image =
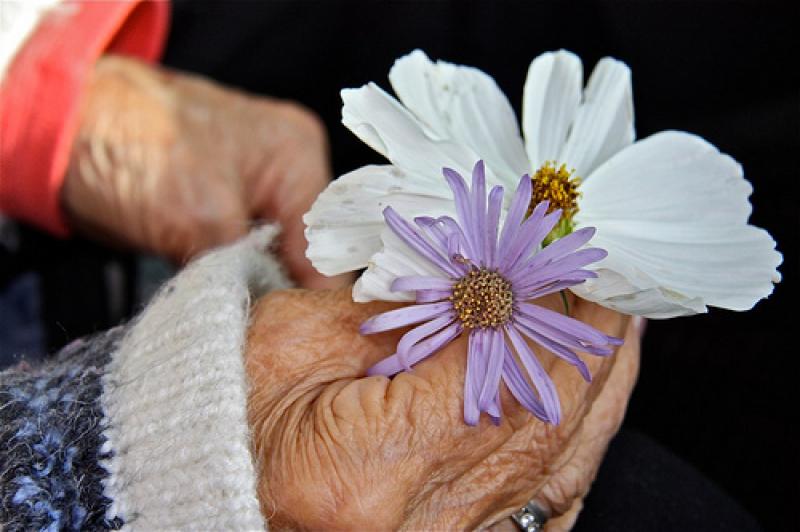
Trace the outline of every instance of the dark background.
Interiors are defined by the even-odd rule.
[[[732,494],[770,530],[798,530],[798,478],[795,409],[797,402],[795,333],[790,322],[797,272],[798,202],[797,195],[800,122],[797,30],[800,12],[797,2],[535,2],[355,2],[315,1],[225,2],[176,1],[165,63],[258,93],[298,100],[318,113],[328,126],[335,175],[381,159],[341,125],[339,90],[373,81],[388,89],[387,72],[396,58],[418,47],[431,57],[479,67],[494,77],[519,113],[524,79],[530,60],[543,51],[567,48],[583,58],[586,78],[598,59],[608,54],[624,61],[632,68],[637,134],[639,139],[667,128],[697,133],[740,161],[754,186],[752,223],[770,230],[784,255],[783,280],[771,297],[746,314],[717,310],[703,316],[650,322],[643,348],[641,376],[625,424],[658,440]],[[3,261],[3,275],[36,270],[45,296],[42,302],[47,347],[55,348],[72,338],[112,324],[119,316],[135,310],[137,263],[132,256],[104,251],[86,243],[61,244],[25,228],[14,261]],[[109,309],[106,286],[116,278],[119,308]]]

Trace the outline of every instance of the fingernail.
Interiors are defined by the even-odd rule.
[[[641,316],[633,316],[632,321],[633,319],[633,324],[638,333],[641,339],[644,335],[647,327],[647,319]]]

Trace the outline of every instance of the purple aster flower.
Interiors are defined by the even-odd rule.
[[[582,228],[540,249],[540,245],[561,217],[560,209],[548,214],[548,202],[539,202],[526,219],[531,195],[531,178],[526,175],[521,178],[502,228],[499,223],[504,190],[496,185],[487,196],[483,161],[474,166],[471,190],[457,172],[445,167],[443,174],[454,194],[458,221],[448,216],[415,218],[416,228],[389,207],[383,211],[387,226],[404,242],[441,275],[399,277],[393,281],[392,291],[413,291],[416,295],[416,304],[376,315],[361,325],[361,334],[371,334],[418,324],[400,339],[395,353],[370,368],[368,374],[391,376],[414,365],[445,346],[466,330],[469,334],[464,399],[464,417],[466,424],[477,425],[481,412],[487,412],[497,424],[501,416],[499,393],[501,378],[519,403],[543,421],[559,424],[561,413],[557,390],[526,340],[531,340],[574,366],[588,382],[591,373],[575,351],[601,356],[610,355],[621,340],[604,334],[577,320],[528,302],[596,277],[594,272],[581,268],[606,257],[606,251],[596,248],[579,249],[594,235],[594,227]]]

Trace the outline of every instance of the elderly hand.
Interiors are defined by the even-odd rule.
[[[560,426],[551,426],[533,418],[502,389],[503,421],[495,427],[485,415],[476,428],[464,424],[462,399],[466,354],[465,337],[391,380],[381,376],[363,377],[368,367],[393,352],[400,333],[360,336],[357,328],[365,319],[390,307],[386,304],[353,304],[349,290],[318,292],[296,290],[269,294],[254,306],[246,353],[246,364],[252,387],[248,406],[260,476],[259,493],[271,529],[473,529],[495,525],[533,498],[553,515],[547,530],[566,530],[571,526],[607,445],[620,424],[638,369],[639,335],[627,317],[579,299],[571,302],[572,315],[609,334],[625,337],[625,344],[611,358],[584,357],[595,378],[587,385],[573,367],[536,348],[558,389],[564,413]],[[555,310],[563,310],[559,297],[539,301]]]
[[[87,85],[78,131],[62,193],[62,202],[71,224],[79,231],[104,240],[158,253],[181,263],[206,249],[235,239],[248,232],[252,219],[264,218],[282,223],[284,236],[279,253],[296,283],[308,287],[334,287],[342,281],[319,276],[304,256],[306,244],[301,217],[330,179],[325,130],[315,115],[293,103],[249,96],[197,77],[155,68],[130,59],[108,56],[99,60]]]

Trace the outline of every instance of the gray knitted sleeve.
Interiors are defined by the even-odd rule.
[[[279,266],[267,251],[278,228],[266,225],[239,242],[198,259],[169,281],[131,324],[67,346],[54,360],[40,367],[20,366],[0,373],[0,529],[11,530],[263,530],[265,526],[256,492],[257,468],[250,451],[250,433],[246,418],[247,381],[243,356],[251,300],[267,291],[290,286]]]
[[[104,423],[100,398],[102,386],[101,375],[125,330],[120,327],[86,340],[77,340],[65,348],[50,363],[34,368],[23,363],[0,374],[0,523],[6,531],[29,530],[119,529],[122,524],[121,518],[106,519],[106,513],[110,500],[104,496],[102,481],[109,475],[99,462],[110,457],[108,452],[102,453]]]

